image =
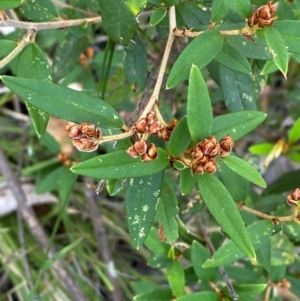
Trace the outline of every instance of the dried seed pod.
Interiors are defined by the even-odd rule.
[[[79,139],[75,139],[73,140],[73,144],[79,151],[86,152],[90,152],[94,151],[98,148],[99,142],[100,141],[95,141],[85,138],[81,138]]]
[[[69,135],[70,138],[74,139],[78,139],[82,137],[82,134],[80,125],[77,124],[72,122],[68,122],[66,126],[65,125],[65,130]]]
[[[198,164],[194,164],[192,167],[192,171],[193,175],[195,173],[203,174],[204,172],[204,165],[200,163],[196,163]]]
[[[229,135],[227,135],[221,139],[219,143],[220,147],[220,156],[223,157],[228,156],[231,152],[234,146],[234,142],[231,136]]]
[[[191,155],[192,158],[198,161],[199,160],[200,160],[204,157],[203,150],[202,152],[201,148],[197,147],[193,149]]]
[[[85,52],[88,59],[92,59],[94,56],[94,52],[95,54],[94,48],[90,47],[88,47]]]
[[[160,123],[156,121],[155,122],[149,125],[149,131],[148,129],[149,134],[156,135],[161,129],[162,128]]]
[[[144,162],[149,162],[153,160],[146,152],[145,155],[144,153],[141,157],[141,160]]]
[[[167,127],[162,128],[161,130],[159,130],[157,134],[158,138],[162,140],[163,141],[168,141],[170,138],[170,134],[171,134],[169,130],[168,131]]]
[[[156,114],[154,111],[149,111],[151,112],[147,113],[146,118],[146,120],[149,125],[153,124],[157,119]]]
[[[135,127],[137,131],[137,132],[142,134],[147,132],[149,130],[149,126],[147,120],[144,118],[141,119],[135,122]]]
[[[204,171],[208,173],[215,173],[217,171],[217,167],[216,162],[211,160],[212,161],[207,161],[209,162],[205,163],[204,167]]]
[[[153,143],[149,143],[151,144],[148,144],[147,148],[147,152],[148,156],[152,158],[153,159],[155,159],[157,156],[157,148],[155,144]]]
[[[204,155],[212,156],[213,157],[217,155],[218,155],[219,147],[219,146],[215,138],[211,136],[209,136],[209,137],[205,139],[199,143],[197,145],[198,149],[199,148],[203,151]]]
[[[130,157],[134,158],[138,158],[139,156],[139,155],[135,149],[134,146],[132,146],[127,149],[127,153]]]
[[[297,203],[300,199],[300,189],[298,188],[297,187],[294,191],[287,196],[287,201],[288,205],[293,206],[297,205]]]
[[[102,134],[100,129],[93,124],[91,123],[85,122],[80,124],[82,134],[87,138],[92,139],[97,139],[101,138],[101,134]]]
[[[273,23],[273,19],[272,18],[274,15],[276,10],[276,6],[274,5],[272,5],[272,1],[269,1],[266,5],[262,6],[255,11],[248,19],[248,26],[251,27],[257,25],[262,28],[263,27],[267,25],[271,25]]]
[[[168,123],[167,128],[169,131],[173,131],[173,130],[178,123],[178,120],[177,119],[173,119]]]
[[[147,149],[147,145],[146,140],[145,142],[142,138],[141,140],[135,142],[134,144],[134,148],[136,152],[140,155],[144,154],[145,152],[146,154]]]

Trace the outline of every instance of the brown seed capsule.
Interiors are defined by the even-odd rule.
[[[210,162],[205,163],[204,167],[204,171],[208,173],[215,173],[217,170],[217,166],[215,162],[213,161],[208,161]]]
[[[275,14],[276,8],[273,4],[272,6],[272,1],[269,1],[266,5],[262,6],[255,11],[248,19],[248,26],[251,27],[257,25],[262,28],[267,25],[271,25],[273,22],[272,16]]]
[[[146,152],[145,155],[144,153],[141,157],[141,160],[144,162],[149,162],[153,160]]]
[[[147,148],[147,152],[148,156],[152,158],[153,159],[155,159],[157,156],[157,148],[155,144],[153,143],[149,143],[151,144],[148,144]]]
[[[300,199],[300,189],[298,188],[297,187],[294,191],[287,196],[287,201],[288,205],[293,206],[297,205],[297,203]]]
[[[135,127],[137,131],[137,132],[142,134],[148,131],[149,130],[149,126],[147,120],[144,118],[141,119],[135,122]]]
[[[194,148],[191,154],[191,157],[196,160],[197,160],[197,161],[202,159],[204,156],[203,152],[200,148],[196,147],[197,148]]]
[[[234,146],[234,142],[231,136],[229,134],[221,139],[219,143],[220,147],[220,156],[223,157],[228,156],[231,152]]]
[[[92,139],[99,139],[101,136],[101,130],[93,124],[86,122],[80,124],[82,134],[87,138]]]
[[[162,128],[160,123],[156,121],[155,122],[149,125],[149,131],[148,129],[149,134],[156,135],[161,129]]]
[[[149,111],[151,112],[147,113],[146,118],[147,123],[150,125],[154,123],[157,119],[156,117],[156,113],[153,111]]]
[[[192,171],[193,175],[195,173],[203,174],[204,172],[204,168],[203,164],[199,163],[195,164],[192,166]]]
[[[94,56],[94,48],[90,47],[88,47],[85,52],[88,59],[92,59]]]
[[[168,141],[170,138],[170,134],[171,134],[169,130],[168,131],[167,127],[162,128],[161,130],[159,130],[157,134],[158,138],[162,140],[163,141]]]
[[[146,154],[147,149],[147,145],[146,140],[145,142],[142,138],[141,140],[135,142],[134,144],[134,148],[136,152],[140,155],[144,154],[145,152]]]
[[[167,128],[169,131],[173,131],[173,130],[178,123],[178,120],[177,119],[173,119],[168,123]]]
[[[139,155],[136,151],[134,147],[135,146],[132,146],[127,149],[127,153],[130,157],[134,158],[138,158],[139,156]]]
[[[210,135],[210,138],[207,138],[202,141],[201,142],[197,144],[197,147],[201,149],[203,151],[204,155],[206,155],[210,156],[211,152],[213,154],[215,154],[219,148],[219,146],[215,140],[216,139],[212,139]]]
[[[98,147],[99,143],[98,141],[94,141],[86,138],[81,138],[79,139],[75,139],[73,140],[73,144],[79,151],[86,152],[90,152],[95,151]]]
[[[69,135],[70,138],[74,139],[78,139],[82,137],[82,134],[80,125],[77,124],[72,122],[68,122],[66,126],[65,125],[65,130]]]

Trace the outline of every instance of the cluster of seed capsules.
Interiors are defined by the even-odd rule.
[[[65,131],[67,132],[69,136],[72,140],[73,145],[80,151],[85,152],[90,152],[95,151],[98,147],[102,134],[101,130],[93,124],[86,122],[85,122],[78,124],[72,122],[68,122],[68,123],[65,127]]]
[[[274,22],[273,17],[276,11],[276,6],[272,4],[272,1],[269,1],[267,4],[260,7],[248,18],[248,25],[249,27],[253,27],[257,25],[262,28],[267,25],[271,25]]]
[[[133,125],[132,130],[139,134],[139,138],[135,141],[133,145],[127,149],[128,155],[133,158],[141,157],[141,161],[148,162],[154,160],[157,156],[157,149],[155,143],[149,143],[148,145],[146,141],[149,135],[155,135],[163,141],[169,141],[171,133],[177,124],[179,122],[175,119],[172,119],[166,126],[162,126],[161,122],[157,118],[155,111],[150,111],[145,118],[142,118],[135,122],[134,127]]]
[[[197,145],[185,153],[191,157],[189,158],[183,157],[179,158],[183,163],[191,168],[193,174],[196,173],[202,174],[205,172],[210,173],[214,173],[217,171],[217,167],[216,160],[217,156],[224,157],[229,155],[234,147],[234,143],[232,137],[227,135],[218,142],[214,136],[210,136],[196,144]]]

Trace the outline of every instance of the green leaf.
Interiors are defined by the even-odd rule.
[[[173,260],[168,264],[167,271],[167,276],[169,284],[172,290],[173,295],[177,297],[181,297],[184,293],[185,279],[184,271],[181,263],[177,260]]]
[[[21,5],[22,4],[22,0],[1,0],[0,7],[0,9],[12,9],[17,7]]]
[[[270,184],[268,184],[268,186],[264,191],[265,194],[278,193],[282,193],[291,190],[295,189],[300,186],[299,185],[298,179],[300,178],[300,170],[294,170],[296,171],[291,171],[286,173],[281,176],[276,180]]]
[[[294,222],[287,222],[283,228],[284,233],[295,242],[299,242],[300,240],[300,229],[299,225]]]
[[[176,126],[172,132],[168,144],[168,150],[170,154],[171,155],[175,157],[182,155],[182,154],[188,147],[190,143],[191,139],[189,133],[187,121],[187,117],[183,117]]]
[[[211,31],[206,31],[193,40],[182,52],[176,61],[169,75],[167,82],[167,88],[172,88],[188,78],[192,64],[196,65],[200,70],[207,65],[218,53],[221,49],[223,44],[224,39],[220,32],[215,30],[209,30]]]
[[[9,40],[5,40],[1,39],[0,42],[0,56],[1,58],[6,56],[7,55],[17,46],[17,42]],[[0,6],[2,4],[1,2]]]
[[[223,162],[231,169],[236,173],[253,183],[261,187],[265,188],[266,184],[263,178],[257,170],[249,163],[235,156],[231,155],[228,156],[223,158]]]
[[[163,229],[163,233],[167,243],[173,243],[178,237],[178,225],[175,218],[179,211],[177,198],[171,186],[164,182],[163,184],[159,201],[157,205],[157,211],[155,219],[160,225]]]
[[[268,272],[270,272],[271,256],[271,236],[267,237],[265,237],[264,242],[264,244],[259,248],[256,251],[257,260],[258,264],[265,268]]]
[[[229,265],[244,257],[245,257],[245,253],[231,240],[223,245],[213,254],[212,258],[207,260],[203,265],[203,268],[210,268],[219,266],[224,265]],[[254,223],[247,227],[247,231],[250,239],[252,241],[254,250],[256,250],[261,247],[264,243],[266,238],[270,237],[272,233],[274,226],[273,222],[268,220],[264,220],[262,221],[258,221]]]
[[[289,52],[296,53],[300,54],[300,46],[299,48],[300,42],[300,38],[299,34],[300,30],[300,22],[297,20],[280,20],[282,21],[277,21],[271,26],[274,27],[279,32],[287,47],[287,51]]]
[[[232,171],[221,159],[217,161],[218,167],[218,174],[220,175],[220,179],[231,195],[233,199],[237,202],[245,200],[248,194],[249,188],[249,182],[245,179],[233,171]]]
[[[267,155],[271,152],[274,147],[274,144],[267,142],[263,143],[261,143],[254,145],[250,146],[248,149],[251,153],[261,155]]]
[[[33,21],[42,21],[53,20],[59,17],[55,6],[52,2],[53,1],[45,0],[25,0],[23,5],[21,6],[20,10],[25,17]]]
[[[205,261],[209,258],[210,258],[210,255],[208,251],[203,245],[196,241],[193,241],[193,243],[191,249],[191,256],[193,268],[199,280],[202,282],[212,281],[217,279],[218,273],[217,269],[213,268],[209,269],[204,269],[202,266]]]
[[[250,0],[223,0],[224,3],[232,10],[244,17],[249,17],[251,14],[252,10]]]
[[[219,71],[220,80],[220,84],[223,92],[225,104],[230,111],[235,112],[233,111],[255,110],[257,109],[255,93],[254,92],[254,86],[253,81],[250,75],[237,72],[231,70],[221,65]]]
[[[189,131],[194,142],[198,142],[204,139],[211,134],[212,126],[213,115],[212,111],[211,102],[207,88],[206,84],[200,71],[195,65],[193,65],[190,72],[189,84],[188,91],[187,114],[187,120]]]
[[[162,257],[166,257],[167,258],[170,247],[170,245],[163,242],[159,239],[158,234],[158,229],[152,226],[144,243],[144,244],[151,252]]]
[[[166,15],[167,12],[165,8],[163,7],[157,7],[153,12],[150,17],[150,25],[153,26],[157,25],[158,24],[163,20]]]
[[[83,37],[79,38],[69,33],[65,38],[58,46],[55,53],[53,65],[53,76],[54,82],[57,82],[69,73],[79,61],[80,56],[86,49],[90,44],[87,37]]]
[[[254,300],[258,297],[260,293],[262,293],[265,288],[266,288],[267,284],[263,283],[264,284],[242,284],[234,285],[234,288],[236,292],[239,297],[239,300]]]
[[[47,58],[40,48],[35,44],[29,44],[21,53],[18,58],[17,69],[17,76],[20,77],[39,80],[47,81],[51,82],[52,78]],[[32,119],[35,130],[38,135],[39,136],[43,135],[46,129],[48,122],[49,118],[49,114],[41,110],[27,102],[25,102],[28,111]]]
[[[65,166],[63,166],[60,176],[58,180],[58,191],[60,200],[64,203],[64,202],[68,201],[70,196],[77,178],[77,175],[71,172],[69,168]]]
[[[128,227],[130,236],[134,246],[138,249],[142,246],[151,228],[156,212],[156,206],[160,198],[161,189],[163,178],[163,172],[144,177],[134,178],[130,179],[127,191],[126,198],[126,210],[128,222]]]
[[[171,290],[158,288],[159,289],[154,289],[153,291],[140,294],[134,297],[134,301],[154,301],[152,300],[159,301],[170,301],[172,297],[172,293]]]
[[[100,127],[107,128],[121,128],[124,123],[118,113],[111,107],[103,101],[95,97],[90,96],[82,92],[77,91],[58,85],[48,82],[36,80],[6,76],[1,76],[3,83],[11,90],[32,105],[48,113],[58,117],[79,123],[84,122],[90,122]]]
[[[204,174],[199,176],[198,180],[198,184],[201,197],[205,203],[208,209],[222,228],[238,247],[242,251],[250,258],[255,258],[255,253],[249,236],[244,225],[244,223],[234,201],[222,183],[214,176],[210,174]]]
[[[277,66],[279,69],[284,75],[286,77],[287,70],[288,68],[288,64],[289,58],[285,43],[281,35],[275,27],[271,26],[265,26],[263,29],[265,39],[270,51],[275,54],[274,55],[274,61]]]
[[[181,2],[176,5],[176,16],[177,20],[181,18],[183,23],[187,28],[191,29],[192,28],[194,29],[204,24],[210,25],[210,18],[209,14],[200,8],[196,3],[190,2]]]
[[[288,265],[293,263],[294,261],[294,244],[286,237],[281,234],[283,233],[277,233],[271,237],[271,266],[275,266]]]
[[[216,23],[220,22],[230,11],[228,7],[223,1],[224,0],[214,0],[212,4],[212,21]]]
[[[237,49],[239,51],[246,57],[255,59],[266,60],[270,60],[274,58],[274,56],[269,50],[266,43],[260,39],[256,36],[251,36],[254,40],[255,41],[250,41],[243,36],[239,35],[233,35],[229,36],[226,36],[226,42],[230,45]]]
[[[212,292],[204,291],[206,292],[198,292],[182,296],[176,299],[176,301],[220,301],[220,295],[216,293]]]
[[[257,111],[244,111],[242,112],[238,112],[222,115],[214,118],[213,123],[212,135],[216,136],[218,140],[225,136],[229,134],[233,139],[235,141],[246,135],[246,134],[250,132],[254,129],[260,124],[264,121],[267,115],[265,113]]]
[[[293,143],[299,140],[300,138],[300,116],[295,122],[290,130],[288,134],[288,142]]]
[[[112,40],[125,46],[128,45],[131,39],[136,31],[138,24],[137,16],[142,10],[147,1],[145,0],[131,0],[125,1],[121,0],[115,1],[99,0],[101,15],[103,22],[103,27],[105,31]]]
[[[184,195],[188,195],[192,190],[195,186],[197,179],[197,175],[192,175],[191,169],[189,168],[187,168],[180,171],[180,185],[181,193]]]
[[[128,178],[148,176],[149,175],[154,174],[163,170],[167,167],[169,163],[169,159],[167,154],[163,149],[158,149],[158,158],[150,162],[144,162],[139,158],[132,158],[127,154],[126,150],[122,150],[107,154],[95,157],[77,164],[70,169],[75,173],[99,179],[115,179]]]
[[[141,92],[144,89],[147,77],[148,68],[147,59],[147,51],[145,45],[141,39],[136,35],[133,40],[130,42],[129,46],[124,48],[125,53],[124,62],[124,69],[126,77],[128,81],[131,85],[136,85]]]
[[[228,68],[234,71],[243,73],[247,74],[251,74],[252,70],[252,69],[249,62],[243,53],[238,50],[227,43],[223,43],[223,46],[221,50],[215,58],[219,63]]]

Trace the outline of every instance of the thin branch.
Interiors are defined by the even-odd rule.
[[[112,258],[108,243],[108,239],[105,227],[102,218],[102,216],[97,205],[95,198],[95,192],[93,188],[94,182],[91,178],[85,177],[86,188],[85,189],[85,194],[87,199],[89,211],[94,230],[98,245],[98,251],[102,256],[104,262],[107,267],[108,276],[113,286],[113,292],[112,290],[111,295],[113,301],[120,301],[124,300],[120,284],[118,280],[116,270],[115,270],[113,258]]]
[[[71,20],[64,20],[48,22],[42,22],[38,23],[13,20],[9,18],[7,18],[4,20],[0,21],[0,27],[12,27],[24,29],[29,30],[33,30],[36,32],[42,30],[46,30],[53,29],[70,27],[74,26],[78,26],[84,24],[92,24],[101,23],[103,19],[99,16],[96,17],[90,18],[86,18]]]
[[[49,240],[44,230],[38,220],[32,208],[27,205],[27,201],[26,196],[20,184],[19,180],[13,172],[6,156],[1,147],[0,148],[0,169],[6,181],[8,186],[12,192],[16,200],[23,219],[26,223],[30,231],[37,242],[40,246],[44,253],[46,252]],[[66,288],[69,293],[72,297],[74,301],[88,301],[84,295],[82,291],[78,285],[73,279],[67,270],[65,262],[62,260],[58,260],[53,263],[53,269],[57,275],[60,281]],[[57,251],[52,247],[49,253],[49,258],[53,257]]]
[[[238,296],[235,291],[231,282],[228,276],[224,267],[225,266],[219,266],[218,268],[221,275],[226,285],[233,300],[238,300]],[[201,235],[205,241],[208,249],[209,249],[210,253],[213,254],[215,253],[215,249],[210,237],[206,231],[205,225],[204,225],[200,216],[198,219],[197,218],[198,222],[199,222]]]
[[[25,35],[21,41],[14,50],[13,50],[4,58],[0,61],[0,69],[4,67],[6,65],[20,53],[28,44],[33,42],[34,41],[36,32],[34,30],[30,29],[29,28]],[[1,21],[0,23],[1,25]]]
[[[286,222],[293,221],[297,223],[298,224],[300,224],[300,222],[297,218],[298,214],[298,207],[295,206],[293,215],[285,216],[275,216],[266,214],[251,208],[245,205],[244,202],[241,202],[237,204],[238,208],[245,211],[250,213],[263,219],[266,219],[278,222]]]
[[[251,35],[255,33],[255,29],[254,29],[247,27],[243,27],[245,28],[229,30],[220,31],[221,34],[224,35]],[[194,38],[205,32],[206,31],[193,31],[186,29],[181,30],[176,28],[173,33],[175,37],[190,37]]]
[[[154,90],[145,108],[140,117],[140,118],[144,118],[148,112],[150,112],[158,100],[159,93],[162,85],[163,79],[170,54],[172,46],[174,39],[174,34],[173,32],[175,28],[176,30],[176,19],[175,8],[173,5],[169,10],[169,23],[170,25],[168,38],[165,49],[160,68]]]

